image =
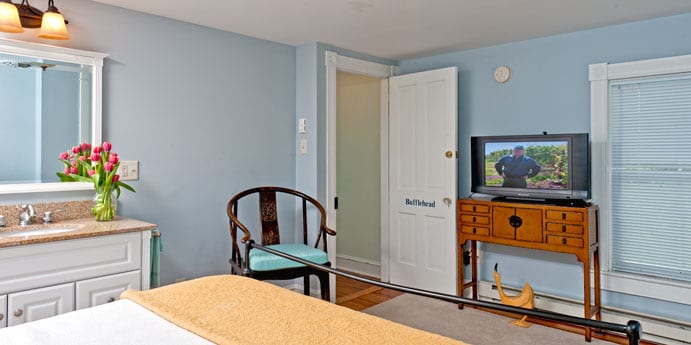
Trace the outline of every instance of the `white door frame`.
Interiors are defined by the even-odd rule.
[[[382,78],[387,78],[394,75],[397,70],[397,66],[386,65],[340,55],[331,51],[325,52],[326,75],[326,192],[327,225],[337,231],[337,217],[334,202],[336,195],[336,133],[337,99],[336,95],[337,81],[337,71],[343,71],[356,74]],[[388,208],[388,80],[383,80],[381,84],[381,109],[380,113],[381,129],[381,211],[381,281],[389,281],[388,260],[388,217],[386,216]],[[332,249],[328,252],[330,261],[336,266],[336,238],[328,237],[334,239],[327,245]],[[331,281],[331,286],[335,286],[335,281]]]

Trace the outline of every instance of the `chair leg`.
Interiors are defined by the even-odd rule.
[[[329,274],[324,272],[321,272],[318,276],[320,284],[321,295],[321,299],[330,302],[330,293],[329,278]]]
[[[304,282],[304,295],[309,296],[310,296],[310,277],[309,275],[305,275],[303,278]]]

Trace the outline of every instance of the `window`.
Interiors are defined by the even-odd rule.
[[[632,273],[691,282],[691,226],[691,150],[691,74],[640,78],[609,81],[609,118],[610,196],[611,270],[615,272]]]
[[[592,187],[593,200],[600,206],[601,263],[603,270],[603,289],[691,304],[691,250],[691,185],[691,56],[678,57],[613,64],[590,64],[591,95]]]

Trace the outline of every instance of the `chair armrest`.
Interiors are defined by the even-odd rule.
[[[325,225],[322,225],[322,229],[329,235],[334,236],[336,235],[336,231],[330,228]]]

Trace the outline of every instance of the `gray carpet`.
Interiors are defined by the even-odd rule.
[[[409,294],[404,294],[393,299],[367,309],[362,312],[403,324],[463,341],[473,345],[521,344],[570,345],[585,345],[584,336],[534,324],[529,328],[524,328],[509,324],[513,319],[470,308],[459,310],[456,304]],[[612,344],[594,338],[590,344]]]

